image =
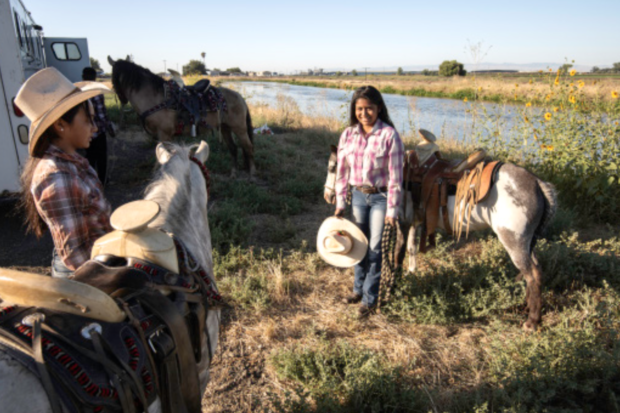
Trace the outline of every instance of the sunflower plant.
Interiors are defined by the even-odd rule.
[[[617,92],[612,91],[612,100],[605,96],[587,99],[583,92],[584,80],[574,82],[572,73],[558,72],[539,73],[548,86],[526,104],[510,104],[520,99],[506,101],[501,109],[492,109],[480,102],[471,102],[471,110],[476,113],[477,121],[473,130],[473,139],[485,148],[496,158],[515,163],[526,167],[542,178],[556,185],[563,205],[601,221],[614,221],[620,218],[620,100]],[[535,106],[527,104],[533,100],[540,104]],[[520,89],[515,89],[515,95],[519,93]]]

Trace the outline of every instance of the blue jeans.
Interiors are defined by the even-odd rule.
[[[52,277],[61,278],[66,278],[74,273],[74,272],[65,265],[55,249],[54,249],[53,253],[52,266],[51,264],[52,270]]]
[[[381,242],[387,206],[387,193],[365,194],[353,188],[352,199],[352,209],[354,220],[357,225],[368,238],[369,244],[368,251],[364,259],[354,267],[354,293],[362,296],[362,303],[370,307],[374,307],[377,303],[380,283],[382,259],[381,248]]]

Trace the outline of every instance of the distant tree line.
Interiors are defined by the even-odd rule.
[[[613,66],[610,68],[600,68],[596,66],[595,66],[591,69],[591,73],[620,73],[620,62],[613,63]]]

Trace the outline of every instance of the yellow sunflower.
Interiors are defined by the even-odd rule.
[[[611,92],[612,98],[617,99],[618,99],[619,95],[617,91],[613,91]]]
[[[573,104],[577,103],[576,102],[576,99],[574,95],[570,95],[569,98],[569,102]]]
[[[548,112],[546,113],[545,113],[544,117],[546,121],[547,121],[551,120],[552,116],[553,115],[549,112]]]
[[[559,110],[559,108],[558,107],[554,107],[553,110],[554,112],[558,112]]]
[[[570,76],[575,76],[576,72],[576,70],[574,69],[569,72]]]
[[[467,103],[468,102],[468,98],[466,96],[463,100],[464,103]]]
[[[532,106],[531,102],[527,102],[525,106],[527,107],[531,107]]]
[[[581,88],[583,88],[585,86],[585,82],[582,80],[581,79],[578,83],[578,87]]]

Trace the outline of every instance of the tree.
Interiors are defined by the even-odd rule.
[[[592,73],[596,73],[600,71],[600,68],[596,66],[594,66],[591,70]]]
[[[613,63],[613,69],[611,69],[615,72],[620,73],[620,62],[615,62],[617,63]]]
[[[399,76],[401,76],[405,73],[404,72],[402,68],[403,67],[398,67],[396,74]]]
[[[101,69],[101,68],[100,64],[98,60],[92,57],[90,57],[90,66],[96,71],[100,71]]]
[[[188,64],[183,66],[182,70],[184,76],[186,75],[205,74],[206,72],[206,68],[203,62],[202,62],[198,60],[191,60]]]
[[[357,76],[358,74],[358,73],[354,68],[351,72],[352,76]]]
[[[560,73],[563,74],[567,73],[573,66],[573,64],[565,63],[559,69]]]
[[[342,72],[340,71],[338,71],[334,74],[337,76],[341,76],[342,74]]]
[[[234,68],[230,68],[226,69],[227,72],[234,73],[242,73],[241,69],[238,67],[232,67]]]
[[[442,76],[449,77],[458,75],[459,76],[466,76],[466,70],[464,70],[464,64],[460,63],[455,60],[449,61],[446,60],[440,65],[439,70],[439,75]]]

